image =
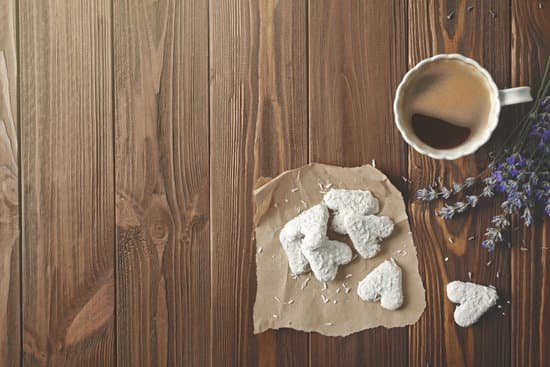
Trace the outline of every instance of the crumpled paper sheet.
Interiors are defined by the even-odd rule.
[[[425,308],[425,292],[419,272],[416,252],[402,196],[385,175],[370,165],[352,168],[347,168],[318,164],[312,164],[301,168],[287,171],[268,182],[263,177],[259,183],[263,185],[254,191],[255,205],[255,223],[257,278],[257,293],[254,308],[254,332],[259,333],[269,329],[289,328],[332,336],[344,336],[363,330],[380,326],[390,328],[413,324],[419,319]],[[328,283],[328,290],[322,291],[323,285],[310,273],[293,278],[289,268],[286,256],[279,242],[279,233],[285,223],[297,215],[299,208],[306,209],[321,202],[323,196],[320,185],[333,184],[332,188],[368,189],[377,197],[381,205],[380,215],[388,215],[395,223],[395,229],[392,235],[382,242],[382,251],[373,259],[363,259],[358,256],[350,264],[340,267],[336,279]],[[404,305],[398,311],[386,311],[378,303],[366,303],[357,296],[357,285],[372,269],[390,257],[394,258],[403,271]],[[351,244],[347,237],[329,233],[329,236]],[[352,289],[346,295],[343,282]],[[323,304],[321,293],[331,300]]]

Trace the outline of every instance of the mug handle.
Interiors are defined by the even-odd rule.
[[[503,106],[521,103],[529,102],[533,101],[531,94],[531,88],[527,86],[525,87],[518,87],[500,90],[499,91],[499,98],[501,106]]]

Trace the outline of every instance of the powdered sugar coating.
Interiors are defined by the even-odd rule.
[[[281,244],[287,256],[290,270],[294,274],[303,274],[309,272],[310,270],[309,262],[307,260],[303,255],[300,249],[300,246],[302,239],[288,240],[280,238]]]
[[[310,271],[310,266],[302,251],[302,247],[315,248],[321,245],[325,240],[329,215],[327,207],[323,204],[318,204],[305,211],[291,220],[284,226],[279,235],[280,242],[287,256],[289,263],[289,267],[294,274],[302,274]]]
[[[472,325],[478,321],[481,316],[497,303],[498,299],[498,295],[495,288],[481,285],[469,282],[454,281],[447,284],[447,296],[450,301],[454,303],[459,303],[454,313],[454,319],[457,324],[462,327],[467,327]]]
[[[368,302],[374,302],[380,300],[380,306],[388,310],[397,310],[403,303],[402,273],[401,269],[397,264],[394,259],[384,261],[373,270],[358,284],[357,293],[360,298]]]
[[[380,243],[381,240],[390,236],[394,229],[394,223],[388,216],[362,215],[347,215],[344,222],[346,230],[357,252],[364,258],[371,258],[378,254],[381,248]]]
[[[352,258],[352,251],[346,244],[338,241],[328,240],[328,237],[321,246],[315,247],[302,247],[303,254],[309,262],[310,266],[317,280],[325,282],[334,280],[340,265],[344,265],[350,262]]]
[[[379,202],[370,191],[366,190],[333,189],[324,195],[324,202],[330,209],[334,211],[334,216],[331,223],[331,228],[336,232],[342,234],[346,234],[345,223],[345,217],[349,215],[367,215],[376,214],[379,210]]]

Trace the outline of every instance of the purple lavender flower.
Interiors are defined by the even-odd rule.
[[[470,195],[466,196],[467,203],[473,208],[475,208],[479,200],[479,197],[475,195]]]
[[[520,158],[520,161],[519,159],[518,164],[520,168],[524,168],[527,164],[527,160],[524,158]]]
[[[527,206],[527,208],[525,208],[521,217],[521,218],[526,226],[529,227],[533,222],[533,218],[530,210]]]
[[[486,239],[481,242],[481,245],[485,248],[490,251],[493,251],[495,248],[495,241]]]
[[[505,160],[508,164],[513,165],[516,163],[516,157],[514,154],[510,156],[505,159]]]
[[[443,199],[449,199],[452,194],[451,190],[450,190],[445,186],[441,188],[440,195]]]
[[[430,185],[427,189],[425,188],[421,189],[416,192],[416,195],[417,199],[424,201],[432,201],[436,199],[437,197],[437,193],[435,189],[431,186]]]

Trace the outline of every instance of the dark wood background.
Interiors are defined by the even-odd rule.
[[[423,58],[439,53],[459,52],[476,59],[490,71],[500,87],[527,85],[537,88],[550,48],[550,1],[546,0],[200,0],[70,0],[0,0],[0,159],[0,366],[419,366],[550,366],[550,250],[550,220],[530,230],[515,230],[508,240],[517,246],[489,253],[479,246],[481,234],[496,206],[487,205],[449,224],[432,216],[432,208],[407,200],[427,296],[427,309],[417,325],[406,328],[368,330],[342,339],[285,330],[252,335],[252,308],[256,292],[251,192],[256,179],[312,162],[354,166],[373,160],[410,199],[415,189],[440,177],[448,183],[478,172],[487,161],[487,151],[498,144],[523,111],[517,107],[504,109],[501,124],[489,147],[470,157],[450,162],[436,161],[417,154],[406,146],[393,124],[392,101],[397,84],[408,69]],[[449,280],[466,279],[469,271],[474,281],[496,285],[506,302],[469,329],[457,328],[452,320],[453,305],[445,300],[444,287]]]

